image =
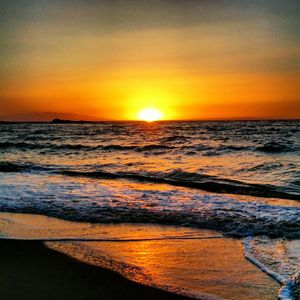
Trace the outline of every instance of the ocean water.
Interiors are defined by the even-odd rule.
[[[227,237],[252,238],[247,248],[253,257],[264,265],[272,259],[261,259],[271,255],[278,262],[270,267],[277,274],[283,273],[282,285],[296,274],[300,266],[297,260],[287,259],[289,272],[283,271],[282,262],[288,254],[280,256],[267,250],[272,244],[293,242],[293,250],[299,244],[300,230],[300,121],[275,121],[181,122],[108,122],[89,124],[0,124],[0,211],[9,212],[43,214],[67,220],[109,224],[114,223],[137,223],[211,229]]]

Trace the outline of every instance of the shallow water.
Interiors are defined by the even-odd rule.
[[[137,224],[122,224],[118,225],[81,223],[65,221],[49,217],[21,214],[9,214],[1,213],[0,218],[0,233],[3,238],[34,239],[47,240],[46,245],[50,248],[71,256],[86,263],[114,270],[130,280],[167,290],[176,293],[192,296],[198,298],[204,295],[209,299],[276,299],[279,284],[258,269],[244,258],[242,241],[238,239],[227,238],[211,230],[193,229],[177,226],[164,226]],[[82,241],[88,239],[95,239],[99,241]],[[68,243],[65,239],[71,239]]]

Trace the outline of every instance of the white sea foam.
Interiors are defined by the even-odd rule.
[[[278,293],[278,299],[283,300],[294,300],[293,291],[296,285],[299,284],[296,280],[300,273],[300,240],[295,240],[291,241],[283,239],[271,239],[265,236],[263,237],[248,237],[244,239],[244,251],[245,257],[263,271],[279,282],[282,286]]]
[[[10,212],[19,212],[43,214],[69,220],[108,223],[113,222],[169,224],[217,229],[231,235],[244,236],[255,234],[264,234],[276,236],[285,236],[296,237],[300,235],[300,208],[281,205],[271,205],[257,201],[239,201],[235,198],[228,195],[221,195],[180,187],[173,187],[161,184],[150,184],[113,180],[105,180],[74,178],[67,178],[57,175],[47,175],[20,173],[22,174],[0,174],[0,185],[1,189],[0,210]]]

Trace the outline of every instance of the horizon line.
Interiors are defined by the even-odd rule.
[[[131,119],[125,120],[126,119],[96,120],[88,120],[80,119],[76,120],[55,118],[51,120],[25,120],[27,121],[21,120],[12,120],[8,121],[0,119],[0,124],[7,123],[13,124],[14,123],[41,123],[60,124],[52,121],[56,120],[68,123],[93,123],[116,122],[127,122],[148,123],[171,122],[192,122],[219,121],[282,121],[300,121],[300,117],[293,118],[285,117],[277,117],[279,118],[271,117],[264,117],[260,118],[250,117],[242,117],[240,118],[220,118],[198,119],[169,119],[157,120],[149,122],[148,121]]]

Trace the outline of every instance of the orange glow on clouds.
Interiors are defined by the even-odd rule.
[[[186,1],[182,6],[177,0],[171,5],[166,1],[158,0],[153,3],[148,1],[98,1],[92,4],[88,1],[76,1],[79,6],[63,4],[67,1],[30,1],[19,11],[25,14],[22,18],[16,18],[9,12],[17,10],[13,1],[5,1],[3,5],[8,10],[3,15],[9,19],[2,23],[10,25],[3,41],[5,45],[1,62],[0,107],[0,118],[12,114],[53,112],[64,113],[78,113],[104,120],[137,120],[139,112],[146,108],[157,108],[163,113],[162,119],[260,118],[300,118],[300,69],[296,62],[299,61],[298,39],[292,29],[298,24],[298,18],[294,19],[296,9],[279,1],[249,1],[250,6],[235,1],[231,4],[216,5],[208,1]],[[269,5],[282,7],[284,9],[270,9]],[[115,12],[117,18],[106,18]],[[132,14],[133,8],[132,3],[136,3],[133,10],[140,13]],[[62,13],[69,12],[67,19]],[[285,26],[288,19],[291,26]]]

